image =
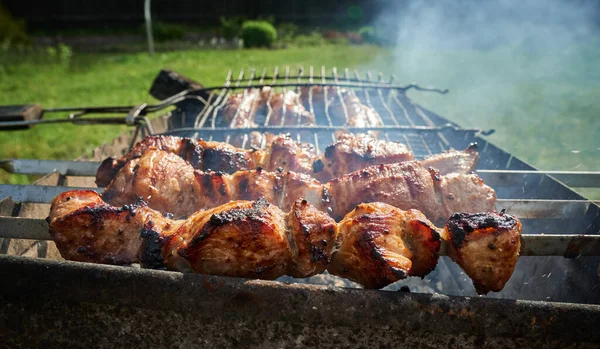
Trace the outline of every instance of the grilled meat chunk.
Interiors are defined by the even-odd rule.
[[[111,157],[104,160],[98,170],[96,176],[96,184],[100,187],[106,187],[112,180],[123,166],[129,161],[140,157],[146,152],[150,150],[160,150],[172,153],[180,157],[191,164],[194,168],[206,170],[221,171],[228,173],[232,173],[244,169],[251,169],[257,167],[260,163],[265,154],[261,151],[243,149],[237,148],[229,144],[221,142],[215,142],[168,136],[148,136],[134,146],[132,150],[119,159],[115,159]]]
[[[477,175],[451,174],[447,176],[440,176],[435,170],[426,170],[415,160],[402,163],[371,166],[334,179],[325,185],[326,190],[329,194],[334,218],[340,218],[358,204],[372,202],[383,202],[405,210],[412,209],[417,209],[424,213],[429,219],[436,221],[445,217],[454,212],[485,212],[494,210],[496,196],[495,191],[484,183]]]
[[[182,227],[192,233],[189,238],[178,247],[178,255],[190,263],[192,271],[208,274],[267,279],[273,279],[286,274],[291,258],[291,251],[286,233],[284,216],[278,208],[270,204],[265,200],[260,200],[256,202],[233,202],[224,206],[228,207],[222,212],[209,215],[202,212],[191,216]]]
[[[262,102],[261,93],[262,91],[258,89],[247,89],[242,92],[230,96],[222,109],[222,114],[226,125],[235,128],[240,128],[255,127],[254,119],[256,112]]]
[[[383,121],[376,110],[363,104],[353,91],[345,91],[342,93],[343,103],[345,107],[348,118],[346,121],[347,126],[366,128],[367,127],[374,127],[383,126]],[[342,117],[345,117],[343,109],[339,106],[333,108],[335,114],[342,114]],[[376,132],[372,135],[376,136]]]
[[[157,149],[173,153],[189,162],[192,166],[197,167],[201,165],[202,161],[202,156],[204,148],[201,141],[199,142],[189,138],[185,138],[164,136],[148,136],[134,145],[132,149],[120,159],[109,157],[103,161],[97,172],[96,179],[96,184],[100,187],[104,187],[108,185],[123,166],[130,160],[141,157],[147,150],[153,149]]]
[[[328,269],[330,273],[358,282],[366,288],[381,288],[408,276],[418,276],[423,277],[435,268],[439,257],[440,245],[440,236],[435,227],[423,214],[415,210],[403,211],[390,205],[379,203],[359,204],[353,211],[347,214],[339,224],[338,239],[339,250],[335,253],[331,264]]]
[[[455,213],[449,219],[444,226],[443,237],[449,242],[448,255],[461,267],[472,280],[477,292],[482,295],[492,291],[497,292],[501,290],[512,275],[518,258],[521,245],[521,236],[522,226],[520,221],[513,216],[502,213],[489,212],[485,213]]]
[[[255,170],[239,171],[231,175],[215,172],[205,172],[196,170],[182,159],[174,154],[157,150],[148,150],[141,158],[132,160],[118,173],[113,182],[107,186],[103,194],[104,200],[118,206],[134,202],[138,198],[145,200],[151,208],[164,212],[172,213],[177,217],[187,216],[198,210],[210,208],[227,203],[232,200],[256,200],[262,197],[287,211],[296,199],[301,197],[305,198],[319,209],[325,211],[326,207],[323,201],[323,185],[308,175],[285,171],[270,172],[259,169]]]
[[[398,163],[415,159],[413,153],[406,145],[396,142],[382,141],[365,134],[356,135],[352,134],[341,134],[336,142],[326,148],[323,157],[316,160],[313,166],[314,176],[322,182],[326,182],[330,180],[367,167],[373,165],[394,163]]]
[[[306,109],[309,109],[311,104],[314,110],[328,109],[330,117],[335,124],[356,127],[374,127],[383,126],[383,120],[376,110],[363,104],[353,90],[339,89],[335,87],[311,86],[313,87],[303,87],[301,90],[301,98]],[[369,132],[372,136],[377,136],[377,132]]]
[[[138,261],[143,241],[139,233],[152,221],[166,231],[170,229],[165,224],[163,216],[159,213],[146,207],[142,201],[136,204],[117,207],[106,204],[96,192],[89,190],[79,190],[61,193],[53,200],[48,219],[51,235],[63,257],[70,260],[110,264],[130,264]],[[172,221],[170,226],[174,227],[177,223]]]
[[[268,124],[271,125],[282,125],[280,126],[288,125],[316,125],[316,123],[314,115],[306,110],[302,104],[297,93],[293,91],[285,91],[285,92],[274,94],[267,102],[272,111],[269,117]]]
[[[452,150],[438,154],[432,155],[421,161],[422,166],[426,168],[432,167],[439,171],[440,175],[444,175],[452,173],[458,173],[469,174],[473,172],[479,159],[479,154],[476,150],[476,144],[472,144],[467,149],[460,151]]]
[[[73,260],[112,264],[125,264],[139,262],[148,267],[197,272],[207,274],[268,279],[273,279],[286,274],[298,277],[306,277],[324,271],[331,258],[337,234],[336,224],[328,215],[314,208],[305,200],[296,201],[287,215],[263,199],[254,202],[246,201],[233,201],[207,211],[196,212],[185,220],[174,221],[143,205],[118,208],[104,203],[98,194],[92,191],[76,190],[63,193],[54,199],[49,218],[51,234],[64,258]]]
[[[293,258],[289,270],[289,275],[295,277],[302,278],[322,273],[327,267],[331,261],[333,251],[337,236],[337,225],[333,219],[323,219],[323,213],[314,206],[309,204],[307,200],[303,199],[294,201],[291,209],[286,218],[287,230],[290,235],[291,248]]]
[[[265,156],[262,166],[266,171],[276,171],[279,169],[301,173],[311,174],[313,170],[313,162],[318,158],[314,145],[307,143],[301,143],[294,140],[288,135],[279,135],[270,138],[268,155]]]

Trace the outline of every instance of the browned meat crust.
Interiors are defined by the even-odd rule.
[[[356,135],[350,134],[341,134],[336,142],[326,148],[323,157],[315,161],[313,166],[314,176],[322,182],[326,182],[330,180],[373,165],[396,163],[413,160],[414,158],[412,151],[404,144],[397,142],[382,141],[365,134]]]
[[[426,168],[432,167],[439,171],[441,175],[444,175],[452,173],[459,173],[468,174],[474,171],[479,159],[479,154],[476,150],[477,146],[475,143],[470,145],[467,149],[460,151],[453,150],[430,156],[421,161],[422,166]]]
[[[368,288],[380,288],[408,276],[424,276],[434,268],[439,257],[440,237],[436,228],[424,215],[415,210],[404,211],[383,203],[360,204],[337,225],[329,216],[312,206],[305,200],[296,200],[287,214],[263,199],[255,201],[233,201],[206,211],[198,211],[185,220],[173,220],[145,206],[143,202],[119,208],[105,204],[97,193],[87,190],[76,190],[63,193],[53,200],[48,220],[52,237],[64,258],[79,261],[113,264],[125,264],[140,262],[146,267],[194,272],[217,275],[273,279],[285,274],[297,277],[306,277],[322,272],[327,268],[332,273],[359,282]],[[446,224],[443,235],[449,242],[449,253],[473,280],[478,292],[498,291],[502,288],[514,270],[520,246],[521,223],[515,218],[501,213],[486,213],[468,214],[454,214]]]
[[[465,272],[472,279],[477,292],[483,294],[493,291],[497,292],[501,290],[512,275],[518,258],[521,245],[521,236],[522,226],[520,221],[513,216],[502,213],[454,213],[446,223],[444,229],[444,239],[449,242],[449,255]]]
[[[360,203],[369,202],[383,202],[405,210],[412,209],[421,210],[430,220],[437,221],[455,212],[488,212],[494,210],[496,195],[494,190],[485,184],[476,174],[452,174],[445,176],[441,176],[433,170],[426,170],[416,160],[402,163],[371,166],[366,168],[335,179],[325,185],[332,201],[333,217],[338,218]]]
[[[338,243],[341,247],[334,255],[333,263],[328,269],[332,274],[344,277],[357,282],[367,288],[381,288],[408,276],[424,276],[434,269],[438,262],[441,239],[435,227],[423,214],[415,210],[403,211],[390,205],[379,203],[359,204],[356,209],[346,215],[339,225],[339,234]]]

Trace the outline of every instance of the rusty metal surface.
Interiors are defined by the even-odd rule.
[[[0,300],[4,306],[0,308],[0,339],[11,347],[187,347],[191,346],[218,347],[436,347],[444,346],[472,348],[571,347],[599,347],[600,337],[597,326],[600,321],[600,306],[488,299],[340,288],[216,277],[68,262],[61,262],[0,255]]]

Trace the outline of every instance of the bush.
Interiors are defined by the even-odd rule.
[[[186,32],[186,27],[182,25],[170,23],[162,22],[153,22],[152,25],[153,36],[156,41],[161,41],[182,40]]]
[[[242,26],[241,35],[244,43],[244,47],[250,48],[251,47],[271,47],[277,38],[277,31],[274,26],[270,23],[265,21],[245,21]]]
[[[15,20],[7,9],[0,3],[0,44],[4,43],[9,45],[12,44],[24,44],[29,43],[29,38],[25,30],[25,22],[21,20]]]
[[[242,24],[246,21],[245,17],[238,16],[236,17],[220,17],[221,29],[221,34],[224,38],[228,39],[232,39],[234,37],[240,37],[241,33]]]

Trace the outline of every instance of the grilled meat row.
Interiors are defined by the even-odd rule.
[[[402,143],[379,140],[368,135],[343,134],[332,144],[326,148],[323,156],[318,156],[313,145],[295,141],[286,135],[270,136],[265,150],[251,149],[240,149],[226,143],[167,136],[150,136],[137,143],[130,152],[119,159],[107,158],[97,170],[96,182],[99,187],[106,187],[129,160],[141,157],[147,150],[158,149],[175,154],[188,162],[197,170],[231,173],[242,170],[261,168],[268,171],[282,170],[308,174],[323,182],[336,178],[371,165],[397,163],[414,159],[413,153]],[[454,172],[461,173],[471,173],[480,157],[473,147],[463,151],[451,151],[432,156],[423,161],[423,166],[437,168],[442,175]]]
[[[421,213],[416,210],[404,211],[383,203],[360,204],[338,224],[306,200],[295,200],[286,214],[263,198],[257,201],[233,201],[206,211],[195,212],[185,220],[172,220],[161,213],[147,207],[143,201],[121,207],[109,206],[96,192],[88,190],[77,190],[62,193],[53,200],[48,220],[51,234],[64,258],[78,261],[113,264],[127,264],[139,262],[146,267],[250,278],[273,279],[283,275],[306,277],[320,273],[327,269],[332,274],[348,278],[368,288],[380,288],[409,276],[424,276],[436,267],[441,244],[440,236],[448,239],[451,256],[473,280],[478,292],[499,291],[510,278],[519,254],[521,225],[516,218],[502,213],[456,214],[449,219],[442,233]]]
[[[255,200],[262,197],[284,210],[289,210],[295,199],[303,197],[320,210],[329,213],[338,220],[358,204],[368,202],[384,202],[402,209],[418,209],[432,220],[442,219],[455,212],[474,212],[493,211],[496,197],[495,191],[484,183],[477,175],[452,173],[444,175],[433,169],[426,169],[417,161],[372,166],[348,174],[323,184],[306,174],[280,170],[270,171],[262,169],[238,171],[231,175],[218,172],[207,172],[197,170],[182,158],[172,153],[151,148],[140,157],[129,161],[106,188],[103,194],[105,201],[117,206],[133,203],[139,197],[145,200],[152,208],[173,214],[177,217],[185,217],[198,210],[211,208],[235,200]]]

